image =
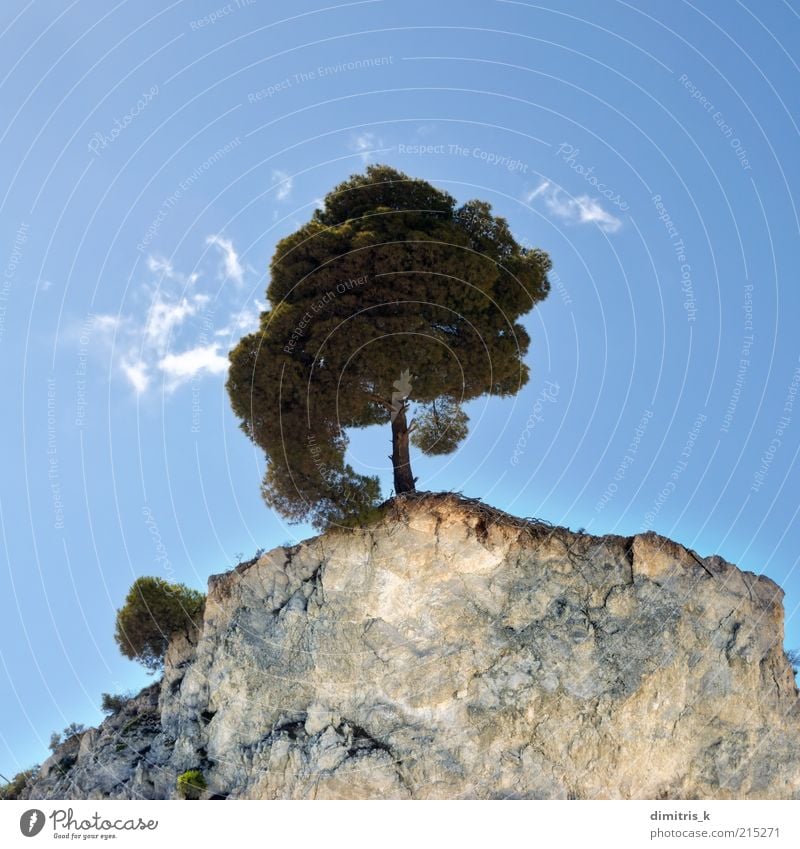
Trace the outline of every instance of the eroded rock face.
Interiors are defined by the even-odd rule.
[[[782,590],[769,579],[739,570],[717,557],[702,558],[655,534],[597,537],[527,522],[453,496],[419,496],[395,501],[381,521],[365,530],[330,532],[290,549],[275,549],[252,564],[211,579],[202,633],[173,640],[160,689],[151,687],[82,740],[76,763],[64,772],[45,770],[29,791],[30,798],[174,798],[176,776],[188,768],[202,768],[212,796],[244,798],[800,798],[800,709],[792,671],[783,652]]]

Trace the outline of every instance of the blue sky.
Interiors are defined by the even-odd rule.
[[[773,578],[786,590],[787,646],[800,646],[799,504],[800,372],[796,270],[800,229],[797,206],[800,4],[789,2],[507,2],[264,2],[6,2],[0,11],[0,169],[0,366],[4,391],[2,483],[0,487],[0,770],[7,776],[45,757],[48,734],[74,720],[96,723],[100,692],[139,688],[148,678],[119,655],[112,638],[115,611],[135,576],[154,573],[204,589],[207,577],[264,548],[310,535],[267,511],[258,493],[264,460],[238,429],[224,391],[227,352],[263,308],[267,266],[277,241],[307,219],[326,190],[370,162],[385,162],[438,184],[462,201],[479,196],[507,218],[520,241],[549,250],[554,263],[552,295],[530,317],[532,379],[516,398],[471,404],[472,435],[456,456],[414,461],[420,488],[459,490],[515,513],[595,532],[633,534],[649,528]],[[387,432],[355,435],[350,452],[359,469],[377,468],[388,485]]]

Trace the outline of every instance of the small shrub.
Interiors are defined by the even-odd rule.
[[[178,776],[176,785],[178,792],[184,800],[195,800],[199,798],[207,788],[207,783],[201,770],[197,769],[190,769]]]
[[[101,693],[101,709],[104,713],[113,714],[120,711],[131,697],[131,694],[117,694]]]
[[[158,725],[158,711],[147,710],[140,713],[133,717],[125,723],[120,731],[120,735],[125,735],[130,733],[139,728],[153,727],[154,725]]]
[[[36,766],[18,773],[9,783],[0,786],[0,800],[15,800],[19,799],[23,791],[36,774],[38,770],[38,766]]]
[[[86,729],[85,724],[73,722],[64,729],[63,734],[64,740],[65,742],[76,735],[83,733]]]
[[[62,741],[62,736],[60,732],[53,731],[50,737],[50,740],[48,744],[48,748],[53,752],[61,745]]]
[[[792,649],[785,652],[788,661],[792,667],[792,671],[796,677],[800,669],[800,649]]]

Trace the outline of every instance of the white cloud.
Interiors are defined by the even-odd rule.
[[[293,189],[293,179],[285,172],[278,170],[273,170],[272,175],[273,183],[277,183],[278,187],[276,195],[276,200],[281,201],[288,199]]]
[[[224,277],[232,279],[235,283],[239,284],[243,283],[244,269],[239,260],[239,257],[233,246],[232,241],[219,235],[212,235],[207,237],[206,244],[215,246],[219,249],[223,256],[224,266]]]
[[[174,274],[174,268],[168,259],[159,256],[149,255],[146,261],[148,270],[155,273],[163,273],[165,276],[170,277]]]
[[[139,286],[130,296],[131,312],[123,314],[95,314],[71,331],[76,344],[85,345],[85,337],[91,337],[93,351],[103,357],[113,357],[113,377],[141,396],[151,394],[156,384],[161,382],[169,394],[194,379],[218,379],[228,373],[228,352],[242,335],[254,332],[258,327],[261,313],[267,309],[267,303],[251,296],[243,299],[240,289],[210,282],[209,270],[220,258],[222,277],[242,284],[245,273],[256,273],[249,267],[244,267],[230,239],[218,234],[209,236],[205,242],[215,249],[205,255],[205,265],[199,266],[199,272],[185,273],[162,256],[156,254],[146,257],[146,273]],[[193,286],[198,280],[209,281],[206,286]]]
[[[176,270],[170,260],[162,256],[152,255],[148,255],[146,262],[148,270],[156,274],[160,274],[162,279],[159,284],[163,283],[164,280],[177,282],[189,286],[193,286],[199,278],[199,273],[193,272],[187,275]]]
[[[107,314],[96,314],[92,316],[91,325],[91,329],[100,331],[101,333],[108,334],[115,332],[120,326],[122,322],[120,317]]]
[[[220,337],[249,334],[255,331],[259,325],[261,313],[267,309],[267,304],[255,298],[253,301],[254,308],[243,308],[239,313],[232,315],[228,324],[215,332],[215,336]]]
[[[123,361],[121,365],[122,371],[137,393],[144,393],[150,383],[146,364],[140,361],[134,362]]]
[[[160,359],[158,363],[159,369],[164,372],[168,380],[168,387],[172,389],[187,381],[204,374],[222,374],[227,372],[229,364],[227,357],[219,353],[220,347],[216,342],[209,345],[196,347],[178,354],[169,354]]]
[[[372,153],[383,146],[383,141],[372,132],[364,132],[354,137],[351,142],[350,148],[359,154],[363,161],[367,162]]]
[[[151,304],[144,330],[145,343],[158,350],[165,348],[173,331],[183,323],[187,318],[196,314],[199,307],[198,298],[191,304],[185,297],[177,302],[168,302],[159,297]]]
[[[525,197],[528,203],[541,196],[550,214],[572,224],[596,224],[604,233],[615,233],[621,228],[622,224],[621,220],[603,208],[598,200],[585,195],[571,197],[563,192],[559,187],[552,185],[548,180],[543,180],[538,187]]]

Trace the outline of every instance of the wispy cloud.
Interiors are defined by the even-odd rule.
[[[244,273],[244,269],[239,259],[239,256],[235,249],[231,240],[218,234],[208,236],[206,240],[207,244],[217,247],[222,254],[223,260],[224,278],[228,278],[239,284],[243,283]]]
[[[92,348],[103,356],[113,357],[113,375],[126,382],[138,396],[152,395],[156,386],[163,387],[169,394],[194,379],[215,378],[228,373],[228,352],[240,337],[257,329],[261,313],[267,309],[267,303],[251,296],[244,300],[239,286],[218,286],[208,268],[221,259],[220,277],[242,283],[252,269],[244,267],[230,239],[218,234],[207,237],[206,244],[216,248],[211,254],[206,254],[199,271],[183,272],[171,260],[155,254],[148,257],[144,266],[146,276],[131,293],[131,310],[124,314],[94,314],[91,322]],[[205,287],[197,281],[209,281]]]
[[[148,255],[146,262],[148,270],[165,280],[178,282],[188,286],[193,286],[199,278],[199,274],[196,272],[186,274],[176,271],[170,260],[162,256],[154,255]]]
[[[151,305],[144,328],[145,343],[157,350],[164,350],[168,345],[173,331],[182,325],[187,318],[196,315],[207,299],[203,296],[195,296],[191,302],[185,297],[177,301],[169,301],[158,295]]]
[[[220,347],[218,343],[213,343],[208,345],[196,347],[177,354],[170,353],[159,360],[158,367],[164,374],[167,380],[167,388],[171,390],[188,381],[205,374],[213,375],[226,373],[229,365],[228,358],[220,353]]]
[[[215,332],[215,337],[237,336],[251,333],[257,329],[259,325],[261,313],[267,309],[267,304],[257,299],[253,299],[253,306],[249,308],[245,307],[239,312],[231,316],[229,321],[226,325]]]
[[[174,269],[170,261],[164,257],[152,255],[148,255],[146,262],[148,270],[155,273],[161,273],[170,278],[174,273]]]
[[[123,360],[121,364],[121,370],[132,386],[138,394],[145,392],[149,385],[150,381],[146,364],[141,361],[131,362]]]
[[[285,172],[280,170],[272,170],[272,177],[273,183],[278,184],[276,195],[276,200],[281,201],[285,200],[290,197],[293,187],[293,178]]]
[[[568,195],[547,180],[543,180],[538,187],[526,195],[526,200],[529,204],[536,199],[541,198],[549,212],[554,216],[572,224],[596,224],[604,233],[615,233],[621,228],[622,224],[621,220],[603,208],[598,200],[587,195],[582,195],[574,197]]]
[[[383,147],[383,141],[372,132],[364,132],[353,137],[350,143],[350,148],[359,154],[364,162],[367,162],[372,154],[378,149]]]

